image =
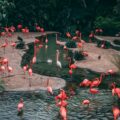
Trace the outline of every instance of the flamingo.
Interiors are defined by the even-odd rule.
[[[113,86],[112,91],[112,96],[117,95],[119,99],[120,97],[120,88],[116,88],[115,83],[112,83],[112,88]]]
[[[9,45],[11,45],[14,51],[15,46],[16,48],[16,44],[17,43],[13,42]]]
[[[8,76],[11,75],[9,74],[13,72],[13,68],[9,66],[8,67],[7,71],[8,69]]]
[[[71,34],[68,32],[67,31],[66,36],[69,38],[71,38]]]
[[[120,112],[119,108],[114,106],[112,109],[114,118],[114,120],[117,120],[118,116],[119,118]]]
[[[99,92],[100,91],[94,88],[91,88],[90,86],[90,93],[93,94],[98,94]]]
[[[32,64],[35,64],[36,62],[36,57],[35,55],[32,59]]]
[[[8,43],[5,43],[0,47],[3,48],[4,52],[5,55],[5,49],[8,45]]]
[[[29,65],[24,65],[26,66],[23,66],[24,76],[24,80],[25,78],[25,74],[27,70],[28,66]]]
[[[91,87],[97,87],[101,84],[102,80],[104,74],[102,74],[101,73],[100,78],[94,78],[96,79],[91,82]]]
[[[67,107],[68,104],[66,100],[61,100],[60,102],[56,104],[56,106],[61,107]]]
[[[23,99],[21,97],[20,101],[17,106],[18,114],[17,115],[21,117],[21,120],[23,115],[23,110],[24,106]]]
[[[30,78],[32,75],[32,68],[30,68],[28,69],[29,79],[29,85],[31,88],[31,83]]]
[[[2,65],[1,67],[0,65],[0,70],[3,74],[4,77],[5,68],[6,67]]]
[[[68,98],[64,90],[62,88],[60,91],[60,95],[59,93],[55,98],[55,100],[61,99],[59,100],[64,100]]]
[[[60,109],[60,113],[62,120],[67,120],[67,111],[65,107],[61,106]]]
[[[84,79],[80,84],[80,86],[84,86],[87,87],[91,85],[91,81],[87,79]]]
[[[53,90],[51,86],[49,84],[50,80],[48,78],[47,83],[47,88],[48,94],[49,92],[52,96],[53,94]]]
[[[82,101],[83,106],[84,105],[88,105],[89,107],[90,101],[87,99],[86,99]]]
[[[56,50],[56,64],[58,68],[62,68],[62,65],[60,61],[59,60],[60,54],[59,50]]]

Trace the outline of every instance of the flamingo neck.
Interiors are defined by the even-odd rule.
[[[56,61],[59,61],[59,53],[57,51],[56,56]]]

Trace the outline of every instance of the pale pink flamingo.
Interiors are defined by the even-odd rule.
[[[48,77],[47,82],[47,92],[51,94],[52,96],[53,94],[53,90],[51,86],[49,84],[50,81]]]
[[[24,65],[26,66],[23,66],[24,78],[25,79],[27,77],[25,77],[28,66],[29,65]]]
[[[4,78],[5,69],[5,66],[1,65],[3,66],[0,66],[0,70]]]
[[[0,47],[3,48],[4,52],[5,55],[5,49],[8,45],[8,43],[5,43]]]
[[[14,52],[14,50],[15,46],[16,48],[16,43],[14,42],[13,41],[10,45],[12,46]]]
[[[31,77],[33,72],[32,73],[32,68],[30,68],[28,69],[29,79],[29,87],[31,87],[31,83],[30,78]]]
[[[9,77],[11,72],[12,73],[13,72],[13,68],[9,66],[8,67],[7,71],[8,69],[8,75]]]
[[[66,36],[69,38],[71,38],[71,34],[68,32],[67,31]]]

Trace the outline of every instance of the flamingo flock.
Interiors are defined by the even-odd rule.
[[[94,95],[99,94],[99,92],[98,88],[101,84],[103,79],[106,75],[113,75],[114,73],[114,72],[111,68],[106,74],[104,73],[101,74],[99,78],[94,78],[93,80],[85,79],[81,82],[80,81],[79,87],[89,87],[89,92]],[[67,120],[67,109],[68,103],[67,101],[69,98],[65,91],[66,90],[61,89],[59,94],[56,96],[55,97],[56,106],[59,107],[59,112],[62,120]],[[33,74],[32,65],[36,63],[37,59],[37,51],[43,47],[43,43],[42,45],[40,41],[41,40],[35,39],[34,44],[34,54],[31,61],[30,62],[30,67],[28,64],[23,66],[24,78],[25,80],[26,76],[26,73],[28,73],[29,77],[29,85],[31,88],[31,84],[30,79],[31,78]],[[12,37],[16,29],[14,26],[9,26],[11,27],[5,27],[4,29],[5,31],[0,33],[1,36],[4,42],[0,47],[3,48],[5,54],[6,49],[8,46],[12,46],[13,51],[16,46],[16,44],[13,40],[9,41],[8,41],[7,37]],[[8,64],[10,63],[8,59],[4,57],[0,63],[0,72],[3,76],[7,72],[9,76],[12,72],[13,74],[13,68]],[[68,38],[73,40],[76,41],[78,40],[78,44],[77,44],[79,48],[82,48],[85,42],[81,39],[81,35],[82,35],[80,31],[76,31],[76,36],[71,37],[73,36],[68,32],[67,31],[66,35]],[[119,99],[120,97],[120,88],[116,87],[116,83],[112,83],[112,96],[117,96]],[[24,103],[22,97],[19,102],[17,107],[18,113],[18,115],[23,116]],[[56,50],[56,65],[58,69],[62,69],[62,64],[59,58],[60,58],[60,51],[58,50]],[[117,120],[120,114],[120,110],[119,107],[115,106],[113,106],[112,110],[113,112],[114,120]],[[29,31],[28,27],[23,27],[23,25],[22,24],[18,24],[17,27],[18,30],[22,31],[23,34],[27,36],[28,36]],[[69,67],[69,75],[72,76],[73,72],[77,67],[75,64],[70,64]],[[49,78],[48,80],[47,87],[47,91],[50,95],[54,95],[53,89],[49,83]],[[89,99],[84,99],[82,102],[82,105],[87,105],[88,107],[91,102]],[[44,28],[42,28],[38,25],[36,25],[36,31],[39,32],[44,32]],[[49,41],[47,36],[46,35],[45,44],[45,49],[47,50]],[[90,43],[93,37],[94,39],[94,34],[92,31],[89,36],[89,39]],[[96,33],[101,33],[103,32],[102,29],[96,29]],[[47,59],[47,63],[50,63],[50,65],[53,61],[51,59]],[[88,56],[88,53],[84,51],[83,52],[84,56]],[[72,95],[74,96],[75,94],[73,90],[71,90]],[[65,47],[64,45],[64,49],[67,49],[66,45]],[[102,49],[104,46],[104,44],[102,44]],[[58,41],[56,39],[56,45]]]

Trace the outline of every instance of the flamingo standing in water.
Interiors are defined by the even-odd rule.
[[[84,105],[88,105],[89,107],[90,101],[87,99],[86,99],[82,101],[83,106]]]
[[[62,65],[60,61],[59,60],[60,54],[59,50],[56,50],[56,64],[58,68],[62,68]]]
[[[112,91],[112,96],[117,95],[118,98],[120,98],[120,88],[117,88],[115,84],[116,83],[112,83],[112,88],[113,86]]]
[[[87,79],[85,79],[80,83],[80,87],[81,86],[87,87],[91,85],[91,81]]]
[[[97,87],[101,84],[103,77],[104,74],[102,74],[101,73],[100,78],[94,78],[96,79],[92,81],[90,86],[93,87]]]
[[[90,86],[90,93],[93,94],[98,94],[99,92],[100,91],[94,88],[91,88]]]
[[[18,114],[17,115],[21,117],[22,120],[23,114],[24,110],[23,112],[24,107],[24,103],[22,98],[21,97],[20,101],[17,106]]]
[[[67,111],[65,107],[61,106],[60,109],[60,113],[62,120],[67,120]]]
[[[119,116],[120,115],[120,111],[118,107],[114,106],[112,109],[114,118],[114,120],[118,120],[117,119]]]

